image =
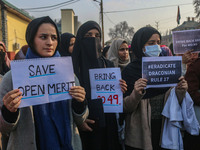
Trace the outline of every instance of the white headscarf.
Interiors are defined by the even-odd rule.
[[[122,71],[124,67],[130,63],[130,55],[128,59],[129,60],[122,61],[119,57],[118,52],[120,48],[120,46],[121,46],[123,42],[127,42],[125,40],[121,38],[116,38],[118,39],[113,40],[113,42],[112,42],[110,47],[108,51],[108,59],[113,62],[115,67],[120,67],[121,71]]]

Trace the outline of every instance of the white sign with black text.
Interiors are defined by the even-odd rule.
[[[147,88],[149,88],[154,87],[152,88],[167,87],[176,86],[176,84],[180,81],[178,80],[181,75],[182,63],[182,57],[180,56],[167,56],[165,57],[143,57],[142,60],[142,78],[146,78],[148,80],[147,84]]]
[[[21,92],[23,97],[21,101],[20,107],[24,107],[28,106],[41,104],[53,102],[62,100],[71,99],[71,97],[69,94],[69,90],[72,85],[73,87],[75,83],[71,57],[55,57],[51,58],[46,58],[28,59],[11,61],[11,68],[13,84],[13,88],[16,89],[20,89]]]
[[[120,78],[121,80],[121,75],[120,68],[103,68],[101,69],[90,69],[89,71],[90,75],[91,93],[91,98],[94,99],[101,98],[103,102],[104,110],[105,113],[116,113],[123,112],[123,96],[119,82]]]

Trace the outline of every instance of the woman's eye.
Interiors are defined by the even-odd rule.
[[[99,38],[100,36],[100,34],[97,34],[94,36]]]
[[[46,36],[44,35],[39,37],[42,39],[46,39]]]
[[[93,35],[88,33],[84,35],[86,36],[84,37],[91,37]]]
[[[57,37],[56,36],[52,36],[52,40],[57,40]]]
[[[154,43],[148,43],[148,45],[154,45]]]

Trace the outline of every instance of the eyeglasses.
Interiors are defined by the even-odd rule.
[[[127,50],[128,52],[129,48],[121,48],[118,50],[122,51]]]

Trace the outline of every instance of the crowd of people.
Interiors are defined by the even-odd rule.
[[[34,150],[38,149],[45,150],[126,150],[149,150],[178,149],[177,144],[186,150],[199,150],[200,146],[199,142],[200,138],[199,133],[194,132],[182,131],[183,142],[182,144],[175,141],[175,145],[169,145],[169,147],[161,147],[161,143],[165,118],[162,114],[163,109],[169,98],[170,93],[174,92],[177,98],[173,100],[180,105],[185,102],[185,98],[188,91],[193,100],[191,109],[197,108],[191,113],[198,112],[200,104],[200,72],[198,68],[200,61],[197,53],[192,53],[192,50],[181,55],[183,59],[183,72],[176,87],[150,88],[146,88],[147,84],[147,79],[142,78],[142,57],[159,57],[166,56],[173,57],[171,50],[166,46],[161,44],[162,37],[160,33],[152,27],[144,27],[138,30],[134,35],[130,46],[126,40],[121,38],[114,39],[110,45],[102,49],[101,42],[101,29],[98,23],[94,21],[88,21],[81,25],[78,30],[76,35],[69,33],[64,33],[60,36],[56,25],[49,16],[33,19],[29,24],[26,31],[26,41],[28,45],[23,46],[15,56],[15,60],[26,59],[71,56],[74,70],[75,85],[70,88],[69,93],[72,99],[20,108],[22,93],[19,89],[13,89],[13,84],[10,66],[10,61],[7,55],[4,43],[0,42],[1,71],[0,98],[0,131],[2,135],[2,150]],[[90,81],[89,70],[96,68],[113,68],[120,67],[122,78],[119,82],[123,96],[123,113],[105,113],[103,109],[103,104],[102,99],[92,99]],[[200,119],[200,114],[196,113],[191,115],[197,117],[196,122],[190,123],[187,128],[200,128],[198,118]],[[152,52],[150,47],[154,46]]]

